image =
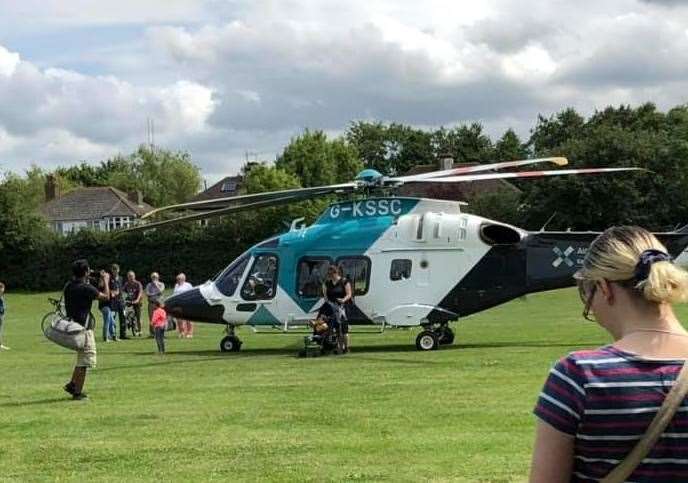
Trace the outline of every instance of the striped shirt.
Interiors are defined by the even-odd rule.
[[[573,482],[597,481],[607,475],[630,451],[646,430],[674,383],[683,364],[684,360],[648,359],[606,345],[600,349],[574,352],[563,358],[552,368],[534,411],[538,417],[558,430],[575,437]],[[630,477],[629,482],[688,482],[688,399],[683,403],[655,446]]]

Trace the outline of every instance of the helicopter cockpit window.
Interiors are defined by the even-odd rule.
[[[215,280],[215,285],[222,294],[226,296],[232,296],[237,288],[248,263],[250,255],[246,254],[232,262]]]
[[[396,259],[391,262],[390,276],[390,280],[395,281],[409,279],[411,275],[412,261],[408,259]]]
[[[348,257],[346,258],[339,258],[337,262],[343,269],[344,276],[351,282],[354,296],[359,296],[364,295],[368,292],[370,275],[370,267],[371,263],[369,258],[365,257]]]
[[[272,254],[262,254],[257,256],[241,289],[241,295],[244,300],[264,300],[271,299],[275,296],[277,288],[277,280],[278,260],[276,256]]]
[[[323,284],[327,276],[327,269],[331,263],[330,259],[322,258],[317,259],[309,258],[300,259],[298,266],[297,279],[297,288],[299,296],[306,298],[318,298],[323,296]]]

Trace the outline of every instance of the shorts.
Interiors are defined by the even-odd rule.
[[[93,330],[85,330],[85,341],[83,350],[77,352],[76,367],[93,368],[96,366],[96,343]]]

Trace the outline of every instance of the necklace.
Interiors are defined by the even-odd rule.
[[[640,328],[642,329],[637,329],[630,332],[623,337],[625,337],[632,334],[640,332],[653,332],[679,336],[688,337],[688,333],[683,333],[674,331],[667,329],[660,329],[644,328]]]

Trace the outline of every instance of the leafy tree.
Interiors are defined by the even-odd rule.
[[[82,186],[112,186],[126,192],[140,190],[143,194],[145,201],[155,206],[159,206],[185,202],[195,195],[201,187],[201,179],[200,170],[193,163],[188,153],[171,151],[159,148],[151,148],[142,144],[133,154],[126,156],[118,155],[108,160],[101,162],[99,166],[92,166],[84,162],[79,165],[66,168],[59,168],[55,171],[63,179]]]
[[[436,158],[433,145],[433,139],[431,133],[402,124],[394,123],[389,125],[360,121],[350,125],[346,134],[347,140],[356,147],[366,167],[375,169],[389,176],[402,175],[415,165],[434,164]]]
[[[568,157],[574,167],[611,167],[638,166],[652,171],[644,173],[624,173],[613,175],[565,177],[539,180],[523,187],[528,190],[524,197],[527,226],[538,226],[556,210],[557,214],[552,226],[564,229],[603,229],[613,224],[626,223],[640,224],[651,229],[666,229],[688,220],[688,198],[684,195],[688,189],[688,150],[685,134],[688,130],[688,117],[685,106],[673,110],[668,114],[658,113],[654,107],[647,104],[634,109],[626,106],[609,108],[596,113],[586,121],[570,108],[548,120],[540,119],[529,144],[543,149],[535,154],[562,154]]]
[[[537,156],[545,156],[557,153],[552,153],[553,150],[559,147],[566,141],[582,135],[585,119],[572,108],[568,108],[553,116],[546,118],[539,114],[536,126],[532,132],[528,144]]]
[[[329,141],[323,131],[307,131],[293,139],[276,160],[275,166],[280,169],[297,177],[303,187],[327,185],[349,181],[363,168],[355,147],[343,140]]]
[[[494,162],[519,160],[526,159],[528,155],[527,147],[523,144],[517,134],[512,129],[508,129],[494,146]]]
[[[29,186],[27,180],[12,174],[8,174],[0,185],[0,227],[0,251],[4,266],[11,266],[13,261],[18,263],[34,250],[39,250],[46,241],[50,240],[52,236],[45,221],[37,211],[38,201],[38,194],[32,194],[33,186]],[[40,171],[32,168],[31,173],[34,178]]]
[[[469,125],[462,125],[448,130],[444,128],[440,128],[433,133],[433,142],[437,156],[442,156],[448,154],[454,158],[455,162],[464,163],[485,163],[494,161],[494,151],[491,140],[488,135],[483,132],[483,126],[479,123],[473,123]]]
[[[195,195],[201,187],[201,176],[198,167],[193,164],[188,153],[180,152],[174,152],[158,148],[152,148],[142,145],[131,155],[127,158],[116,157],[103,164],[103,169],[108,172],[107,183],[124,191],[131,191],[140,190],[143,194],[145,200],[154,206],[160,206],[185,202]]]

